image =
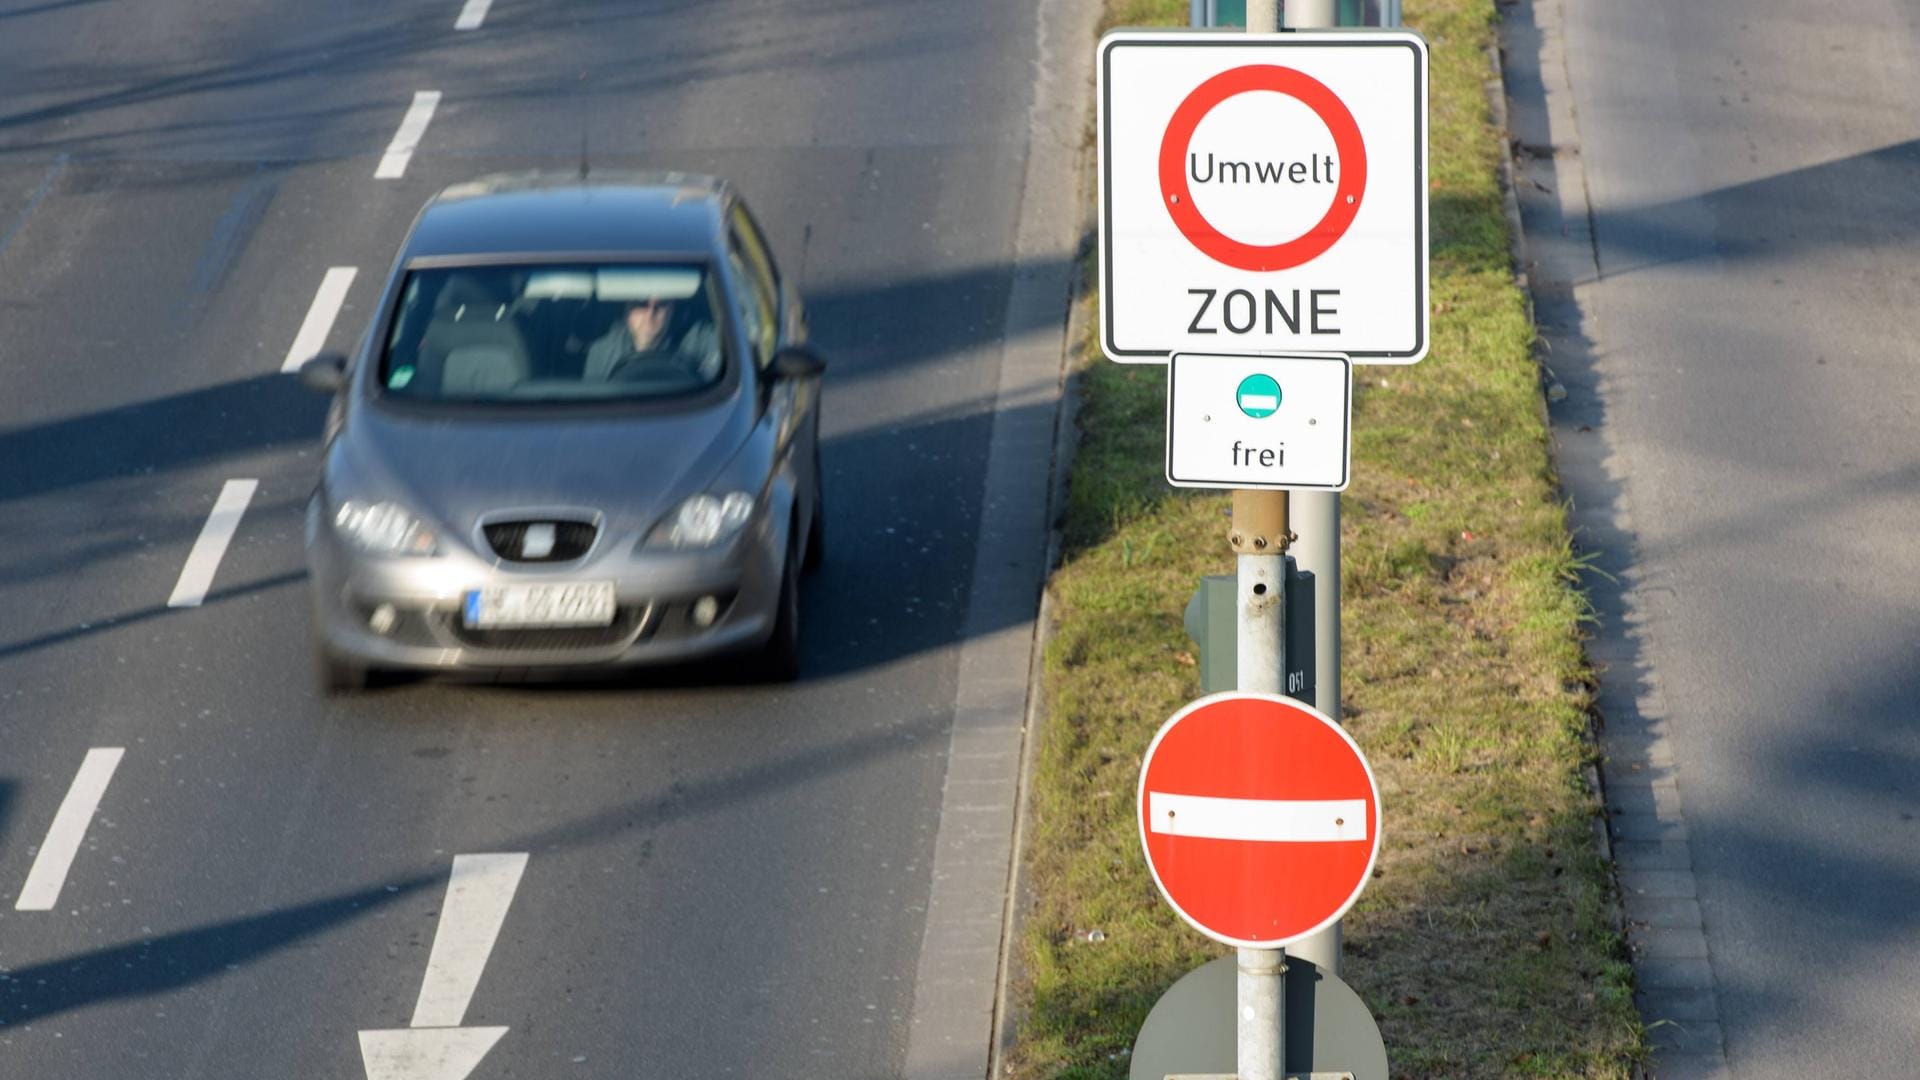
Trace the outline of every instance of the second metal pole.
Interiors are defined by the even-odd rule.
[[[1314,575],[1315,706],[1338,723],[1342,722],[1341,693],[1340,555],[1340,496],[1337,492],[1302,491],[1294,503],[1294,521],[1299,540],[1291,548],[1298,570]],[[1290,954],[1336,976],[1341,968],[1341,928],[1338,921],[1327,930],[1292,945]],[[1291,28],[1329,28],[1339,24],[1335,0],[1286,0],[1286,25]]]

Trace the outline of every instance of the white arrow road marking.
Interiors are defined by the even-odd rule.
[[[457,1027],[461,1022],[496,939],[527,862],[527,853],[458,855],[454,860],[449,889],[410,1027]]]
[[[86,831],[124,752],[123,748],[94,748],[88,752],[40,848],[16,903],[16,909],[22,911],[47,911],[54,907]]]
[[[257,487],[257,481],[250,479],[235,479],[226,481],[206,522],[191,550],[168,602],[170,608],[197,607],[203,602],[219,564]]]
[[[455,857],[448,889],[410,1029],[362,1030],[358,1032],[367,1080],[464,1080],[507,1031],[506,1027],[459,1028],[529,859],[526,853],[463,854]]]
[[[414,152],[418,146],[441,98],[440,91],[418,91],[376,169],[375,179],[395,179],[403,176]]]
[[[1229,840],[1314,842],[1363,841],[1368,838],[1365,800],[1260,800],[1221,798],[1148,792],[1149,831],[1168,835]]]
[[[327,270],[298,332],[283,361],[282,372],[295,372],[322,349],[357,273],[357,267],[332,267]]]
[[[464,1080],[507,1031],[506,1027],[410,1029],[360,1031],[359,1038],[367,1080]]]

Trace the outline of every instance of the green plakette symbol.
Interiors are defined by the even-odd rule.
[[[1242,379],[1236,391],[1236,403],[1243,413],[1252,418],[1265,418],[1277,412],[1281,402],[1281,388],[1275,379],[1266,374],[1255,374]]]

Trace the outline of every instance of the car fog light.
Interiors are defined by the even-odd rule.
[[[702,596],[692,606],[691,616],[695,625],[703,629],[711,626],[717,618],[719,611],[719,602],[715,596]]]
[[[398,618],[397,612],[393,605],[384,603],[377,606],[370,614],[368,625],[377,634],[385,635],[391,632],[397,624]]]

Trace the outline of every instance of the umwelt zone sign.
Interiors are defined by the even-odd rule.
[[[1272,33],[1115,31],[1100,44],[1098,77],[1102,345],[1115,361],[1163,363],[1171,353],[1323,352],[1347,354],[1356,363],[1413,364],[1428,349],[1427,48],[1414,32],[1376,30]]]

